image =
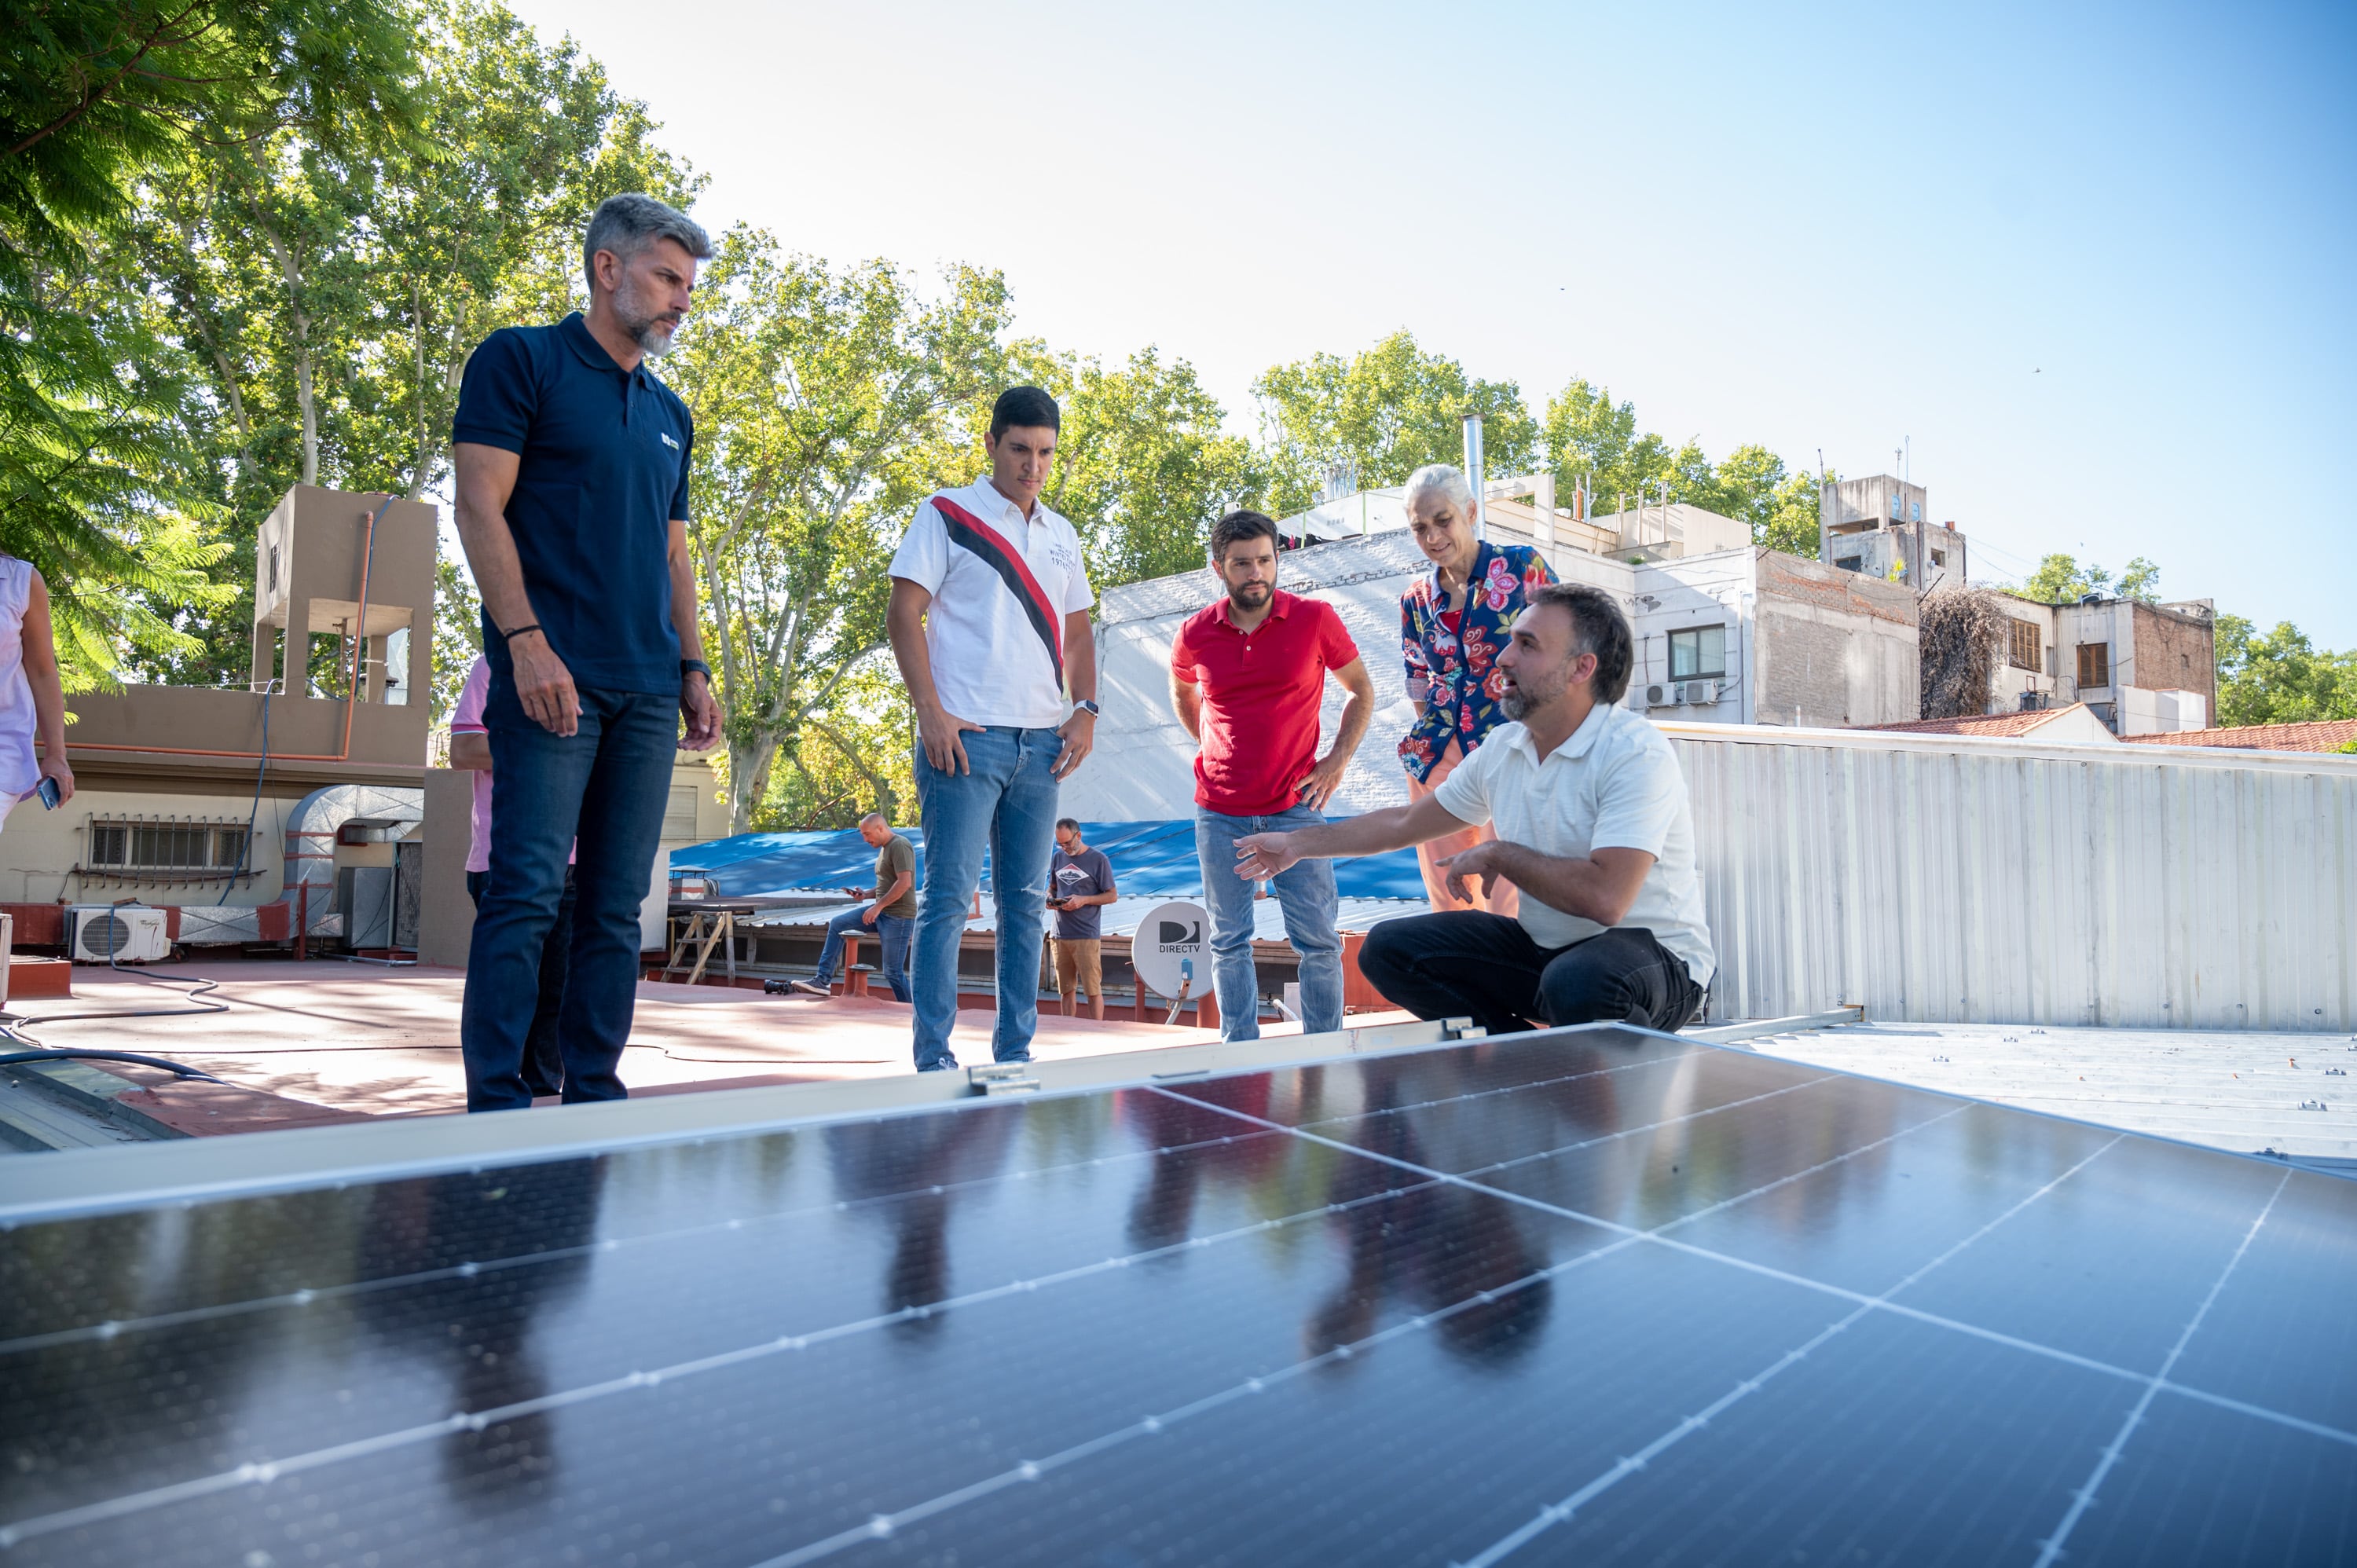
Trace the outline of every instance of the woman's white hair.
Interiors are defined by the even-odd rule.
[[[1457,467],[1445,463],[1427,464],[1415,471],[1406,481],[1403,497],[1403,507],[1413,516],[1420,497],[1428,492],[1437,491],[1455,503],[1461,512],[1469,513],[1473,503],[1473,495],[1468,478]]]

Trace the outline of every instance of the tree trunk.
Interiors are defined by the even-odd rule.
[[[239,435],[238,459],[241,480],[252,480],[256,470],[252,449],[252,432],[250,419],[242,401],[236,374],[227,356],[217,347],[211,350]]]
[[[779,739],[773,735],[758,736],[748,744],[731,743],[729,752],[729,800],[733,833],[742,834],[752,831],[752,814],[764,796],[778,751]]]
[[[309,319],[301,304],[302,284],[300,267],[282,236],[270,224],[257,220],[257,226],[272,247],[286,285],[288,317],[296,346],[297,396],[301,417],[302,466],[301,482],[316,486],[318,474],[317,424],[313,357],[308,334]]]
[[[428,453],[429,432],[424,392],[425,377],[425,306],[420,284],[414,278],[412,283],[413,310],[414,398],[416,431],[414,470],[407,499],[414,501],[422,499],[429,479],[431,464]]]

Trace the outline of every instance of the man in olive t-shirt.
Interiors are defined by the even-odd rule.
[[[846,933],[874,934],[881,946],[881,972],[895,1002],[910,1002],[905,964],[919,901],[915,890],[915,852],[908,838],[896,832],[880,811],[863,818],[857,829],[865,842],[877,849],[874,889],[845,888],[853,897],[868,897],[871,902],[841,912],[829,922],[814,980],[791,982],[791,989],[809,994],[829,996]]]

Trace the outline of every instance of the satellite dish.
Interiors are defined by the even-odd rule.
[[[1208,916],[1201,906],[1189,901],[1170,901],[1157,906],[1146,913],[1133,937],[1132,963],[1136,976],[1150,990],[1168,998],[1203,996],[1211,990],[1208,934]]]

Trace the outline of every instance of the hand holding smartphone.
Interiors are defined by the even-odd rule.
[[[55,777],[42,777],[35,792],[46,810],[56,810],[60,803],[60,788]]]

